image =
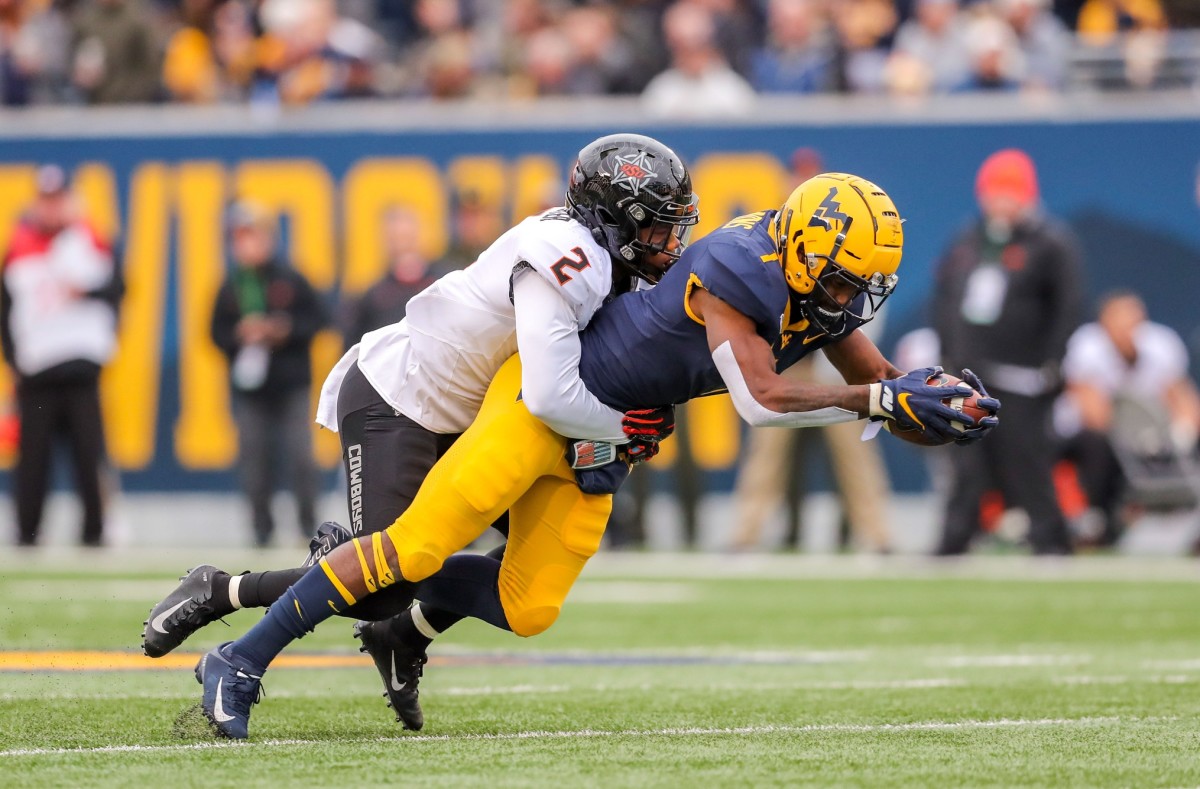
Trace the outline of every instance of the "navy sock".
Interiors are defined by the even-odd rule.
[[[440,633],[444,633],[448,629],[467,617],[462,614],[437,607],[427,599],[422,606],[422,614],[430,626]],[[396,619],[393,625],[396,633],[402,636],[406,643],[417,644],[427,647],[432,640],[420,633],[412,622],[411,615],[405,611],[405,615]],[[485,556],[498,562],[502,562],[506,548],[506,542],[489,551]],[[488,564],[486,574],[481,577],[486,584],[493,579],[492,574],[493,568],[498,578],[499,567]],[[472,569],[477,571],[482,568],[473,564]],[[451,571],[455,570],[457,563],[452,563]]]
[[[489,556],[462,554],[457,554],[448,558],[439,572],[419,584],[417,598],[424,604],[462,616],[474,617],[505,630],[511,630],[507,620],[499,597],[498,578],[501,562]]]
[[[229,651],[247,662],[250,668],[261,674],[270,663],[288,644],[314,630],[316,625],[345,609],[348,605],[325,572],[321,570],[307,573],[280,597],[257,624],[242,637],[234,641]]]

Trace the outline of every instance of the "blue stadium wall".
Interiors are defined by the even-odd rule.
[[[540,199],[546,184],[560,178],[582,144],[616,128],[599,124],[549,131],[537,124],[508,123],[496,129],[271,131],[206,129],[203,134],[105,132],[91,137],[84,128],[53,137],[4,130],[0,120],[0,218],[7,225],[29,193],[33,163],[53,160],[77,171],[86,187],[90,213],[122,239],[135,305],[123,320],[131,355],[105,383],[109,433],[125,488],[132,490],[232,489],[229,467],[235,451],[223,393],[225,369],[204,336],[205,311],[225,262],[218,223],[222,204],[239,191],[256,192],[283,210],[285,239],[298,263],[334,302],[340,294],[358,291],[378,273],[378,242],[373,230],[381,205],[409,201],[436,230],[425,240],[434,255],[443,249],[454,190],[477,180],[507,220]],[[798,146],[816,149],[829,170],[851,171],[874,179],[891,193],[908,223],[900,286],[890,305],[882,345],[887,352],[900,333],[923,324],[933,265],[949,237],[974,215],[973,176],[982,159],[997,148],[1022,147],[1038,162],[1045,206],[1074,225],[1085,249],[1090,295],[1123,285],[1145,293],[1152,318],[1178,329],[1193,349],[1200,347],[1196,301],[1200,288],[1200,210],[1197,205],[1200,120],[1190,117],[1072,121],[1052,117],[1014,122],[958,121],[732,125],[619,124],[663,139],[695,166],[707,228],[741,212],[773,207],[788,188],[786,162]],[[692,441],[709,488],[728,486],[739,449],[739,427],[726,402],[705,405]],[[889,461],[898,490],[924,484],[911,448],[887,440]],[[336,443],[324,436],[320,458],[328,467],[336,457]],[[337,358],[337,340],[326,338],[317,363]]]

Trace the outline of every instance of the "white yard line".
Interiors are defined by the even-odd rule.
[[[1200,677],[1185,675],[1153,675],[1135,676],[1113,675],[1085,676],[1064,676],[1051,679],[1055,684],[1072,685],[1112,685],[1135,684],[1190,684],[1200,681]]]
[[[991,668],[1062,666],[1078,665],[1091,662],[1093,656],[1085,654],[1070,655],[1042,654],[1003,654],[999,655],[957,655],[927,658],[925,665],[948,668],[986,667]]]
[[[1182,660],[1152,660],[1143,662],[1143,667],[1148,668],[1186,671],[1195,670],[1200,670],[1200,659],[1184,659]]]
[[[1065,726],[1085,726],[1124,723],[1169,721],[1175,718],[1140,718],[1108,716],[1104,717],[978,720],[869,724],[817,724],[798,726],[775,725],[720,728],[666,728],[662,729],[535,731],[492,734],[420,735],[393,737],[327,740],[297,739],[279,739],[248,743],[219,741],[172,745],[118,745],[89,748],[44,748],[0,750],[0,757],[15,757],[57,755],[84,755],[117,753],[168,752],[227,748],[300,747],[337,745],[469,741],[497,741],[602,738],[737,736],[777,734],[797,734],[831,732],[888,734],[917,731],[962,730]]]
[[[708,663],[730,660],[738,665],[757,664],[789,664],[793,663],[814,664],[857,663],[871,660],[873,652],[886,651],[889,647],[881,645],[865,649],[836,650],[774,649],[745,649],[733,644],[689,647],[634,647],[617,652],[580,649],[566,649],[550,651],[532,651],[480,650],[447,645],[440,654],[448,658],[515,660],[524,665],[567,665],[573,659],[584,661],[595,660],[597,665],[626,661],[654,663],[660,660],[664,665],[674,658],[684,665],[698,659]]]

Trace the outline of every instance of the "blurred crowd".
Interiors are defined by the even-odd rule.
[[[549,96],[641,95],[650,111],[673,116],[746,111],[758,94],[853,93],[905,95],[973,91],[1058,91],[1084,85],[1101,88],[1152,88],[1196,85],[1200,60],[1187,29],[1200,25],[1200,8],[1189,0],[505,0],[0,0],[0,105],[253,102],[268,105],[302,105],[314,101],[369,97],[515,100]]]

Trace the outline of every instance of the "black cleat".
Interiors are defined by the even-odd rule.
[[[201,565],[182,577],[176,589],[153,608],[148,619],[144,622],[143,653],[152,658],[162,657],[178,647],[193,633],[232,611],[217,611],[212,604],[213,589],[217,574],[224,572],[211,565]]]
[[[326,521],[319,526],[309,545],[309,555],[301,566],[306,567],[314,566],[337,547],[353,538],[354,534],[346,527],[334,521]]]
[[[392,637],[388,631],[386,622],[360,622],[354,624],[354,635],[363,643],[359,650],[371,656],[384,682],[388,706],[396,712],[398,722],[402,723],[405,729],[417,731],[422,728],[424,720],[419,701],[418,684],[428,658],[424,649],[415,649]]]

